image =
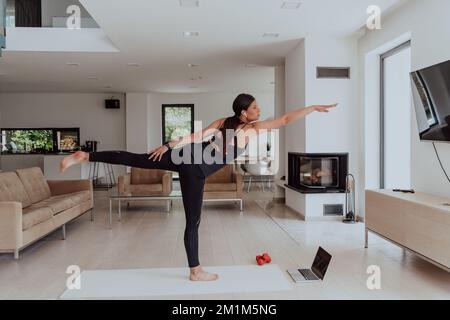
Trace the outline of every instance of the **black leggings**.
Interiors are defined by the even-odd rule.
[[[171,158],[171,152],[166,152],[160,161],[149,160],[149,154],[138,154],[121,151],[106,151],[104,152],[98,152],[90,153],[89,162],[101,162],[122,165],[139,168],[164,170],[178,172],[179,176],[186,219],[186,225],[184,237],[184,242],[190,268],[200,266],[198,255],[198,230],[201,219],[201,210],[202,206],[205,177],[198,164],[174,164]]]

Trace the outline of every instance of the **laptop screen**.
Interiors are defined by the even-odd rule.
[[[319,247],[319,248],[314,261],[311,270],[317,275],[315,276],[319,277],[322,281],[324,277],[330,262],[332,256],[323,249],[323,248]]]

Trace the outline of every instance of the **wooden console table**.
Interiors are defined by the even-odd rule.
[[[428,261],[450,272],[450,198],[445,198],[419,192],[414,194],[406,193],[395,193],[390,190],[368,190],[366,193],[366,206],[365,219],[366,227],[365,231],[366,241],[366,248],[368,248],[368,231],[372,232],[414,253]]]

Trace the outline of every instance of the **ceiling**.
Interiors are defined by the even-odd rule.
[[[48,92],[166,92],[175,93],[198,92],[273,92],[274,71],[273,67],[283,62],[288,52],[297,45],[299,40],[310,35],[345,36],[352,35],[364,25],[367,18],[366,9],[369,5],[376,4],[384,10],[391,10],[402,2],[401,0],[301,0],[302,4],[298,10],[281,9],[284,0],[199,0],[200,6],[196,8],[180,7],[180,0],[79,0],[100,26],[120,52],[116,53],[68,53],[46,52],[17,52],[5,51],[0,60],[0,91],[5,92],[43,91]],[[199,33],[199,37],[183,37],[183,31],[194,31]],[[263,37],[263,33],[278,33],[278,38]],[[78,62],[79,67],[67,66],[66,62]],[[187,65],[196,63],[198,67],[191,68]],[[128,66],[135,62],[139,66]],[[246,64],[256,65],[249,68]]]

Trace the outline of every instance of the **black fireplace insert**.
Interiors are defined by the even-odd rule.
[[[344,193],[346,189],[346,178],[348,174],[348,163],[349,153],[343,153],[315,154],[299,153],[289,153],[288,158],[288,187],[302,193]]]

